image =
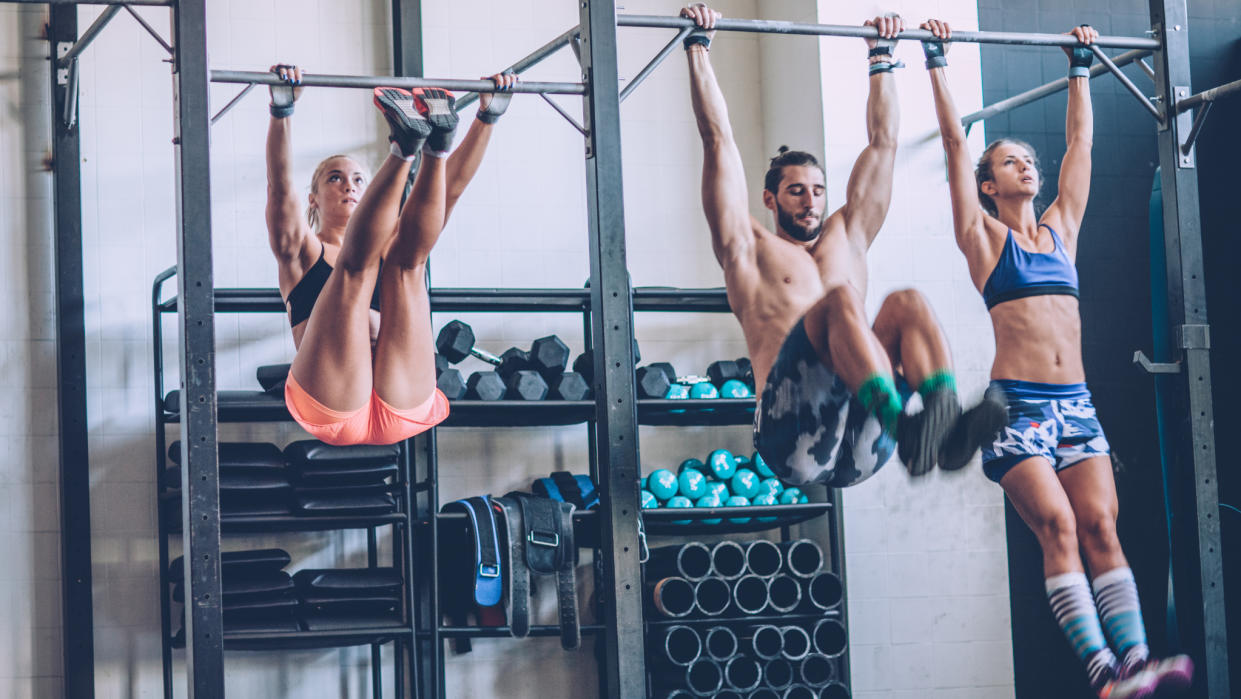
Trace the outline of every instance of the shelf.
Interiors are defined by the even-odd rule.
[[[530,401],[508,400],[492,401],[459,400],[450,402],[450,414],[440,427],[505,427],[560,426],[586,423],[594,418],[596,410],[595,401]],[[754,398],[739,399],[708,399],[678,400],[646,399],[638,401],[639,423],[643,425],[672,426],[748,425],[753,422]],[[219,422],[287,422],[292,420],[282,395],[255,390],[221,390],[217,395]],[[164,399],[165,422],[174,424],[179,422],[180,390],[172,390]]]
[[[439,630],[441,638],[449,639],[454,638],[512,638],[510,626],[482,627],[469,627],[441,626]],[[559,626],[548,625],[530,626],[528,637],[560,637],[561,630]],[[580,625],[580,631],[582,635],[591,635],[600,633],[605,629],[602,625]],[[416,634],[419,639],[430,639],[433,633],[427,631],[421,631]]]
[[[753,423],[755,400],[751,398],[738,399],[734,398],[720,399],[688,399],[680,400],[650,399],[638,400],[638,424],[652,426],[706,426],[749,425]]]
[[[361,529],[400,524],[404,522],[406,515],[401,512],[380,515],[358,516],[344,515],[322,516],[272,515],[229,517],[221,517],[221,533],[226,534],[249,533],[326,531],[341,529]],[[181,534],[180,521],[168,528],[168,534]]]
[[[829,610],[802,611],[784,614],[776,613],[762,613],[755,615],[739,616],[695,616],[691,617],[650,619],[644,622],[649,629],[679,625],[716,625],[733,627],[777,624],[782,626],[803,624],[804,623],[812,624],[824,619],[840,617],[839,607]]]
[[[450,402],[450,414],[440,427],[453,427],[560,426],[585,423],[594,417],[596,408],[595,401],[534,401],[504,400],[496,401],[459,400]]]
[[[592,509],[590,510],[575,510],[573,517],[575,542],[578,548],[594,548],[599,545],[598,516],[598,510]],[[464,524],[468,517],[465,512],[455,511],[437,513],[436,519],[442,522],[458,524]],[[428,524],[427,520],[421,520],[415,524],[420,527],[426,527]]]
[[[433,312],[584,312],[590,309],[590,289],[511,289],[489,288],[432,288],[429,293]],[[723,288],[685,289],[670,287],[638,287],[633,290],[634,311],[694,312],[731,312]],[[246,313],[285,313],[287,309],[277,289],[271,288],[216,288],[214,294],[214,308],[215,312]],[[176,313],[178,298],[173,296],[157,304],[159,313]]]
[[[224,646],[226,650],[243,650],[252,651],[325,648],[384,643],[413,635],[412,629],[407,626],[385,626],[381,627],[314,631],[260,632],[224,632]],[[178,632],[171,640],[173,648],[181,648],[185,646],[183,632]]]
[[[832,507],[830,503],[805,503],[807,504],[762,506],[703,508],[669,508],[643,509],[641,513],[644,521],[645,530],[648,535],[688,535],[746,533],[759,532],[800,523],[829,512]],[[727,521],[736,517],[750,517],[750,522],[738,523]],[[719,524],[705,524],[700,520],[722,518]],[[759,517],[773,518],[772,521],[758,521]],[[683,520],[691,520],[687,523],[679,523]]]

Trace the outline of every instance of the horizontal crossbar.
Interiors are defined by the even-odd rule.
[[[304,74],[300,86],[308,87],[357,88],[396,87],[408,88],[419,87],[433,87],[462,92],[496,92],[495,84],[489,80],[464,80],[382,76],[358,76],[315,74]],[[286,83],[272,72],[211,70],[211,82],[228,83],[278,85]],[[570,94],[585,94],[585,87],[582,83],[559,82],[520,82],[506,91],[515,93]]]
[[[867,38],[877,38],[877,29],[864,26],[814,24],[771,20],[721,19],[716,23],[716,30],[727,31]],[[952,33],[952,42],[1053,46],[1078,46],[1078,41],[1070,35],[1010,32],[976,31],[954,31]],[[694,26],[692,20],[676,17],[637,15],[619,15],[618,26],[626,27],[681,28]],[[1142,49],[1157,50],[1161,45],[1155,39],[1140,37],[1101,36],[1093,43],[1104,48]],[[934,36],[929,30],[911,29],[900,33],[897,38],[911,40],[934,40]]]

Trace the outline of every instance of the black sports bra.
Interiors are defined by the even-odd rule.
[[[309,318],[315,304],[333,269],[325,260],[325,248],[321,247],[321,253],[318,259],[289,293],[285,301],[291,327],[295,327]],[[370,302],[370,308],[380,311],[380,292],[378,279]]]

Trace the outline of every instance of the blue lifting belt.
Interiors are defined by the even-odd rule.
[[[549,477],[536,479],[532,485],[532,493],[558,501],[569,502],[581,510],[592,509],[598,505],[599,499],[597,488],[589,476],[585,475],[575,475],[567,471],[556,471],[551,473]]]
[[[496,523],[489,495],[482,495],[455,501],[444,505],[442,510],[465,510],[471,523],[469,528],[474,538],[474,564],[471,572],[474,583],[474,600],[479,606],[487,607],[499,604],[502,598],[503,586],[500,553]]]

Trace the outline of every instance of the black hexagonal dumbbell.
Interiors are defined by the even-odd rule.
[[[553,400],[579,401],[589,399],[591,392],[589,384],[581,374],[576,372],[565,372],[549,381],[549,392],[548,399]]]
[[[735,360],[742,374],[741,379],[745,382],[752,392],[755,391],[754,378],[751,360],[747,357],[741,357]]]
[[[472,355],[489,362],[487,352],[486,356],[481,356],[474,346],[475,336],[471,327],[467,324],[458,320],[453,320],[443,327],[437,337],[436,342],[436,351],[449,362],[455,364]]]
[[[533,342],[528,355],[531,369],[537,371],[549,382],[565,372],[570,354],[568,346],[555,334],[537,339]]]
[[[462,377],[460,371],[454,368],[448,368],[438,374],[436,384],[438,389],[445,395],[448,400],[459,400],[465,397],[467,391],[466,382]]]
[[[737,362],[730,360],[717,360],[709,365],[707,369],[707,375],[711,382],[718,389],[722,388],[725,382],[732,380],[742,380],[743,376],[742,371]]]
[[[518,372],[528,370],[532,368],[529,353],[515,347],[510,347],[499,356],[499,362],[496,371],[506,383]]]
[[[458,363],[471,355],[495,367],[503,382],[507,383],[517,372],[532,369],[529,353],[517,348],[511,348],[498,356],[474,346],[475,336],[471,326],[458,320],[453,320],[442,328],[436,339],[436,350],[450,363]]]
[[[636,373],[638,397],[644,399],[663,399],[671,385],[671,383],[663,369],[653,366],[645,366],[638,369]]]
[[[474,372],[466,383],[466,399],[491,401],[503,399],[507,390],[503,381],[497,373],[493,371]]]
[[[447,358],[437,352],[435,355],[436,374],[437,378],[446,370],[450,369],[450,364]]]
[[[521,400],[534,401],[543,400],[547,396],[549,389],[547,382],[538,372],[531,370],[519,370],[509,377],[505,383],[506,387],[505,398],[509,400]]]
[[[590,384],[594,384],[593,375],[593,351],[588,349],[578,356],[574,361],[572,366],[574,371],[582,375]],[[640,361],[641,357],[636,337],[633,341],[633,354],[635,366]]]
[[[656,362],[648,365],[650,368],[660,370],[667,377],[669,382],[672,383],[676,382],[677,378],[677,374],[675,368],[669,362]]]

